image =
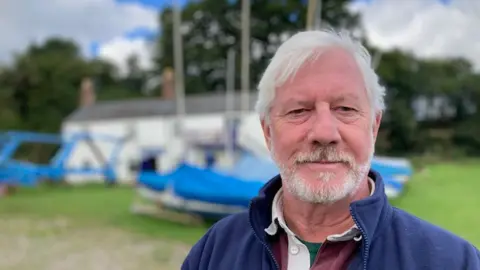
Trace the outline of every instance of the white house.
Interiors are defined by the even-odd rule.
[[[118,182],[130,182],[134,180],[136,175],[136,169],[148,153],[154,158],[150,161],[158,172],[165,172],[177,165],[179,161],[184,160],[194,164],[203,165],[205,161],[205,147],[217,148],[231,137],[227,136],[226,98],[225,94],[209,94],[205,95],[188,96],[185,101],[186,114],[182,119],[181,134],[177,133],[176,103],[174,99],[146,99],[100,102],[81,107],[66,118],[62,126],[62,133],[65,137],[78,132],[87,132],[93,135],[107,135],[125,139],[121,146],[117,159],[114,164]],[[74,168],[97,168],[106,162],[114,149],[115,143],[107,140],[99,140],[94,138],[92,145],[85,141],[80,141],[76,146],[67,161],[67,166]],[[258,117],[252,109],[249,113],[240,114],[236,142],[246,150],[258,155],[268,155],[258,119]],[[66,177],[67,182],[76,183],[90,181],[104,181],[102,175],[71,174]],[[232,160],[226,156],[225,151],[216,151],[216,159],[218,164],[228,166]],[[240,96],[234,96],[234,109],[238,117],[240,109]],[[256,97],[252,95],[250,99],[250,108],[254,107]]]

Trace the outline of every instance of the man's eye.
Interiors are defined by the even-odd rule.
[[[354,108],[343,106],[339,107],[336,109],[339,110],[343,112],[351,112],[356,111]]]
[[[300,114],[306,112],[306,109],[295,109],[297,110],[293,110],[288,113],[292,114]]]

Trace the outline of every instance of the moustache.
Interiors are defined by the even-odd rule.
[[[312,151],[299,153],[295,156],[294,161],[296,164],[300,164],[314,162],[339,162],[348,164],[349,166],[353,166],[355,162],[353,156],[347,153],[339,151],[332,147],[321,147],[323,148],[318,148]]]

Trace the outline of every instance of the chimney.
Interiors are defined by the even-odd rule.
[[[174,79],[174,74],[172,69],[170,68],[165,68],[162,75],[162,82],[161,97],[164,99],[173,99],[175,98]]]
[[[96,101],[96,95],[92,79],[88,77],[83,78],[83,79],[81,83],[80,92],[80,98],[79,102],[80,107],[84,107],[93,105]]]

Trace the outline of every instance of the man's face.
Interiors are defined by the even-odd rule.
[[[354,59],[342,49],[329,49],[315,60],[306,64],[296,73],[294,77],[278,88],[269,113],[269,120],[261,122],[267,144],[273,157],[280,169],[285,189],[302,200],[314,203],[331,203],[351,195],[357,188],[360,182],[366,178],[374,151],[374,145],[381,117],[380,113],[373,119],[370,105],[362,75]]]

